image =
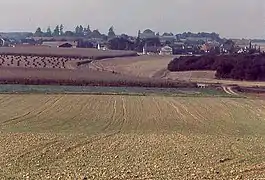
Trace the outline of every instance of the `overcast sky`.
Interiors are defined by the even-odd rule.
[[[131,35],[136,35],[138,30],[143,30],[149,28],[157,32],[170,32],[177,33],[187,31],[195,32],[202,31],[219,33],[223,37],[234,37],[239,38],[243,37],[250,38],[265,38],[265,0],[0,0],[0,31],[35,31],[36,27],[39,26],[46,30],[47,26],[53,27],[57,24],[64,24],[67,29],[73,30],[76,24],[90,25],[92,29],[98,29],[105,34],[109,27],[113,25],[117,33],[125,32]]]

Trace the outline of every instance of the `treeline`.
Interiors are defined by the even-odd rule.
[[[176,35],[178,39],[194,38],[207,38],[218,41],[219,42],[223,41],[222,40],[222,38],[220,38],[220,35],[214,32],[210,33],[204,32],[195,33],[189,32],[185,32],[181,34],[178,34]]]
[[[202,56],[189,56],[177,58],[172,61],[168,64],[168,70],[173,71],[183,71],[204,70],[212,70],[216,71],[216,78],[228,79],[243,80],[252,80],[265,81],[265,54],[251,55],[242,54],[240,55],[226,55],[216,56],[212,55]]]
[[[64,27],[61,23],[61,25],[56,25],[54,29],[51,29],[51,27],[48,27],[46,31],[42,31],[44,30],[40,28],[42,27],[38,27],[33,35],[33,36],[38,37],[57,37],[61,36],[70,37],[85,37],[100,38],[107,39],[109,35],[109,37],[115,37],[114,27],[110,27],[109,30],[108,35],[102,34],[98,29],[92,30],[91,30],[89,25],[86,26],[88,27],[85,27],[81,25],[76,26],[74,31],[69,31],[71,30],[64,31]]]

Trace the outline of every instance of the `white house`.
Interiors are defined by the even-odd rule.
[[[172,48],[169,46],[165,46],[163,47],[162,47],[159,53],[159,55],[172,55],[173,53],[173,48]]]

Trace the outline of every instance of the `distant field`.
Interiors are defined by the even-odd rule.
[[[0,178],[5,179],[43,179],[47,178],[54,179],[112,179],[205,179],[265,178],[265,160],[264,156],[265,150],[265,101],[256,99],[210,98],[147,96],[105,96],[83,95],[0,95]]]
[[[161,72],[161,70],[165,70],[167,66],[167,65],[173,58],[173,56],[137,56],[139,57],[121,58],[115,58],[107,60],[95,61],[91,64],[89,64],[90,68],[95,69],[109,71],[114,71],[123,74],[129,74],[134,76],[147,77],[152,77],[157,76],[156,74]]]
[[[136,52],[130,51],[124,51],[106,50],[108,51],[98,50],[93,48],[87,49],[89,48],[57,48],[43,47],[39,47],[35,46],[37,47],[1,47],[0,50],[0,54],[7,55],[26,55],[47,56],[55,56],[53,57],[59,56],[73,58],[73,57],[78,58],[83,58],[100,59],[116,57],[131,56],[136,56],[137,54]]]

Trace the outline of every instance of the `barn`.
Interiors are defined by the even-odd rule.
[[[45,46],[51,47],[64,48],[76,48],[77,46],[77,42],[75,41],[46,41],[48,42],[43,42],[42,45]]]

